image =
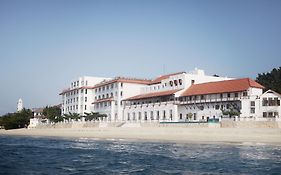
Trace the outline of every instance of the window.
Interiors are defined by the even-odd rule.
[[[111,97],[113,97],[113,93],[111,93]]]
[[[135,113],[134,111],[133,114],[133,120],[136,120]]]
[[[229,103],[228,105],[227,103],[226,108],[229,109],[230,107]]]
[[[121,98],[123,96],[123,92],[121,90],[120,94]]]
[[[238,97],[238,93],[235,93],[235,97]]]
[[[179,79],[179,85],[182,85],[182,79]]]
[[[255,108],[250,108],[250,113],[253,114],[255,113]]]
[[[87,105],[85,105],[85,110],[87,110]]]
[[[138,120],[141,120],[141,112],[139,112],[138,115]]]
[[[217,110],[221,107],[219,105],[215,105],[215,109]]]
[[[268,112],[268,117],[273,117],[273,112]]]
[[[88,81],[86,79],[86,84],[85,82],[86,86],[88,85]]]
[[[160,116],[160,112],[158,110],[157,112],[157,120],[159,120]]]
[[[170,86],[173,86],[173,81],[168,82],[170,83]]]
[[[195,82],[195,80],[191,80],[191,84],[192,86]]]
[[[166,117],[166,111],[164,109],[163,114],[163,118],[165,121]]]
[[[220,98],[223,98],[223,94],[220,94]]]
[[[87,102],[87,97],[85,97],[85,102]]]
[[[247,96],[247,91],[245,91],[244,93],[243,91],[243,96]]]
[[[121,82],[120,86],[123,87],[123,83]]]
[[[87,89],[85,89],[85,94],[87,94]]]
[[[194,120],[197,120],[197,117],[195,112],[193,115],[194,116]]]
[[[182,120],[182,113],[180,113],[180,120]]]
[[[147,120],[147,112],[145,112],[145,118],[143,119]]]
[[[127,115],[127,119],[129,122],[130,118],[130,113],[128,113]]]
[[[204,95],[201,95],[201,100],[204,100]]]
[[[229,93],[228,93],[227,96],[229,99],[231,94]]]
[[[278,112],[274,112],[274,115],[275,117],[278,116]]]
[[[175,86],[179,85],[178,84],[177,80],[174,80],[174,81]]]
[[[264,106],[268,106],[268,102],[267,98],[263,98],[262,105]]]
[[[170,110],[170,120],[173,120],[173,112],[174,111]]]
[[[151,110],[150,115],[151,120],[154,120],[153,111],[152,112]]]
[[[255,101],[251,101],[250,104],[250,106],[254,107],[255,105]]]

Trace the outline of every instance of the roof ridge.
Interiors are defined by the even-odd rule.
[[[180,72],[176,72],[162,75],[161,75],[156,78],[159,78],[163,76],[170,76],[179,74],[184,73],[186,73],[186,71],[178,71]]]

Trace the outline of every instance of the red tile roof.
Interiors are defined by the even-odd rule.
[[[93,102],[92,104],[98,103],[101,102],[113,101],[115,100],[111,97],[109,98],[99,99]]]
[[[221,81],[204,83],[191,85],[190,87],[181,94],[181,96],[188,96],[197,95],[212,94],[224,93],[233,92],[239,92],[248,90],[251,87],[259,88],[263,89],[264,87],[258,83],[253,80],[249,78],[245,78],[241,79],[238,79]]]
[[[185,73],[187,72],[176,72],[178,73],[174,73],[161,76],[153,80],[152,80],[150,84],[156,84],[161,83],[162,80],[167,79],[171,76],[172,76]]]
[[[111,80],[107,80],[98,84],[93,87],[96,88],[106,85],[118,82],[128,83],[139,84],[147,84],[151,83],[151,80],[141,79],[133,78],[117,77]]]
[[[72,89],[69,89],[71,88],[63,90],[59,95],[62,95],[68,92],[69,92],[81,89],[94,89],[94,86],[85,86],[81,87]]]
[[[173,95],[175,93],[181,90],[183,89],[180,89],[180,90],[179,89],[175,90],[170,90],[158,92],[149,93],[145,94],[142,94],[128,98],[123,101],[129,100],[127,101],[132,100],[136,100],[149,98],[158,97]]]

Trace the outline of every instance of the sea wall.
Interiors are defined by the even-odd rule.
[[[281,122],[279,121],[222,121],[220,122],[221,128],[281,128]]]
[[[128,123],[122,122],[113,122],[109,123],[103,122],[73,122],[65,123],[45,124],[40,124],[36,126],[37,129],[56,128],[95,128],[100,127],[98,128],[109,127],[134,127],[151,128],[159,127],[180,128],[281,128],[281,121],[222,121],[218,123],[165,123],[151,122],[137,123],[128,125]]]

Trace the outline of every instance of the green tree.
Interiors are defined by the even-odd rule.
[[[93,112],[89,113],[85,113],[85,117],[84,115],[86,121],[92,121],[92,120],[96,121],[97,119],[97,121],[101,119],[105,118],[108,116],[105,114],[101,114],[97,112]]]
[[[44,108],[43,111],[43,115],[52,122],[56,122],[63,121],[63,117],[61,115],[61,111],[60,107],[56,106],[53,106],[51,107],[48,106]]]
[[[281,67],[277,68],[274,68],[271,72],[259,74],[258,75],[256,79],[256,81],[262,85],[267,89],[264,90],[266,90],[270,89],[279,93],[281,93]]]
[[[72,120],[78,121],[80,118],[81,120],[81,118],[80,114],[76,113],[71,113],[71,112],[68,114],[64,114],[64,119],[69,120],[74,119]]]
[[[25,108],[19,112],[13,113],[9,113],[1,117],[1,125],[6,129],[13,129],[22,128],[28,126],[30,118],[32,117],[32,111],[29,109],[25,109]]]

